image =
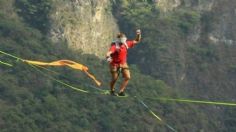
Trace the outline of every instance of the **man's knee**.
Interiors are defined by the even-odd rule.
[[[123,69],[122,73],[123,71],[123,78],[126,80],[130,80],[131,79],[130,75],[130,71],[127,69]]]
[[[124,76],[124,79],[127,80],[127,81],[131,79],[130,75],[126,76]]]
[[[113,79],[112,78],[111,83],[115,83],[117,79]]]
[[[111,78],[112,80],[116,80],[118,77],[118,73],[116,72],[112,72],[111,75],[112,77]]]

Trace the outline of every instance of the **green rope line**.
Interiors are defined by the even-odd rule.
[[[77,88],[63,82],[59,80],[54,78],[49,75],[46,74],[33,65],[31,64],[29,64],[30,66],[34,68],[34,69],[42,74],[43,74],[53,80],[66,86],[75,90],[86,93],[90,93],[90,92],[80,89]],[[149,111],[153,116],[166,125],[168,128],[174,132],[177,132],[175,129],[168,124],[164,122],[161,118],[154,113],[143,101],[139,100],[141,104],[143,104]],[[49,71],[53,72],[52,71],[52,70],[47,69],[48,68],[44,68],[46,71],[46,69]],[[102,93],[97,93],[100,94],[105,95]],[[54,73],[56,73],[55,71]]]
[[[37,65],[35,66],[31,64],[28,63],[26,63],[38,72],[51,79],[59,83],[72,89],[80,92],[86,93],[90,93],[90,92],[77,88],[68,84],[63,82],[63,81],[56,79],[53,77],[43,72],[36,67]],[[161,121],[163,120],[159,117],[150,109],[149,108],[142,100],[141,103],[148,109],[149,109],[149,111],[151,114],[159,120]],[[0,51],[0,53],[2,53],[11,57],[15,58],[15,59],[24,61],[24,60],[20,58],[15,56],[2,51]],[[55,73],[59,74],[58,73],[53,71],[46,68],[44,68],[40,66],[39,67],[44,69],[45,70]],[[169,126],[166,126],[172,130],[172,131],[176,132],[174,129],[167,124]],[[104,93],[99,93],[102,94],[106,94]]]
[[[231,106],[236,106],[236,103],[224,102],[210,101],[195,100],[185,99],[180,99],[166,98],[157,98],[145,97],[143,98],[153,100],[168,101],[176,102],[189,103],[203,104],[216,105]]]
[[[178,131],[176,130],[164,121],[156,114],[141,100],[138,98],[137,98],[140,103],[148,110],[151,115],[152,115],[161,122],[168,128],[169,128],[171,131],[176,132]]]
[[[14,65],[1,61],[0,62],[0,63],[7,66],[12,67]]]
[[[223,102],[209,101],[192,100],[188,99],[181,99],[165,98],[156,98],[144,97],[144,99],[158,100],[163,101],[169,101],[178,102],[189,103],[204,104],[216,105],[231,106],[236,106],[236,103]],[[0,54],[1,53],[16,59],[19,60],[23,61],[25,60],[18,57],[8,53],[4,52],[0,50]],[[60,74],[56,72],[48,69],[46,68],[43,69],[47,70],[46,69],[51,72],[53,72],[58,74]],[[60,82],[58,79],[58,83],[59,81],[62,85],[63,84],[61,80]],[[103,92],[107,92],[105,89]],[[65,83],[64,85],[66,86]],[[40,67],[42,68],[44,67]]]
[[[144,97],[144,99],[158,100],[165,101],[179,102],[188,103],[204,104],[217,105],[232,106],[236,106],[236,103],[223,102],[209,101],[201,101],[197,100],[181,99],[165,98],[158,98]],[[41,66],[35,65],[36,66],[43,69],[53,73],[56,74],[61,74],[59,73],[54,71],[47,68]],[[101,91],[101,94],[105,95],[109,94],[109,91],[108,90],[104,90],[96,88],[93,87],[93,88],[98,90]],[[126,98],[130,96],[124,96],[126,97],[122,97],[122,98]]]
[[[54,74],[59,75],[63,77],[68,79],[68,77],[64,75],[61,75],[61,74],[57,72],[42,66],[36,65],[34,65],[34,66],[42,69],[46,71],[50,72]],[[97,90],[101,92],[101,94],[106,94],[110,92],[107,90],[100,89],[93,86],[88,85],[89,87],[93,87],[92,88]],[[80,81],[80,83],[81,83],[81,82]]]
[[[35,69],[37,71],[47,77],[59,83],[72,89],[78,91],[85,93],[90,93],[88,91],[77,88],[66,83],[60,80],[53,78],[53,77],[46,74],[34,66],[35,65],[30,64],[29,65]]]
[[[89,92],[75,87],[63,82],[63,81],[56,79],[48,75],[47,75],[35,67],[36,66],[48,71],[49,71],[55,74],[61,74],[52,70],[50,70],[44,67],[36,65],[35,66],[31,64],[27,63],[29,65],[35,69],[39,72],[50,78],[55,81],[61,84],[70,88],[81,92],[87,93]],[[5,52],[0,50],[0,54],[1,53],[8,56],[13,58],[17,60],[20,60],[24,62],[24,59],[21,58],[11,54]],[[107,91],[105,90],[101,90],[103,91],[102,94],[106,94]]]
[[[181,99],[163,98],[157,98],[143,97],[143,99],[149,99],[153,100],[168,101],[178,102],[189,103],[207,104],[215,105],[232,106],[236,106],[236,103],[221,102],[205,101],[193,100],[185,99]],[[77,91],[85,93],[90,93],[89,91],[83,90],[70,85],[49,75],[48,75],[40,70],[35,66],[31,64],[27,63],[29,65],[34,68],[34,69],[42,74],[47,77],[65,86]],[[146,105],[142,100],[138,99],[138,100],[149,112],[152,115],[160,121],[166,125],[166,127],[167,127],[174,132],[178,132],[175,129],[165,122]],[[0,53],[1,53],[16,59],[19,60],[24,61],[24,60],[20,58],[10,54],[2,51],[0,49]],[[48,71],[53,72],[58,74],[60,74],[56,72],[48,69],[46,68],[40,67]],[[127,97],[124,98],[137,98],[136,96],[132,97],[127,96]],[[100,94],[104,95],[104,93],[102,92],[98,94]],[[0,63],[5,64],[4,62],[2,63],[2,62]],[[104,91],[106,91],[105,89]]]
[[[55,81],[68,87],[81,92],[88,93],[90,92],[74,87],[59,80],[54,78],[51,76],[46,74],[33,65],[32,64],[28,64],[35,69],[37,71],[51,79]],[[177,132],[175,129],[168,124],[164,122],[163,121],[160,117],[155,114],[143,101],[139,100],[141,104],[143,104],[149,111],[152,115],[160,121],[164,123],[168,128],[174,132]],[[104,93],[100,93],[98,94],[102,94]],[[49,71],[51,71],[50,69]]]
[[[4,54],[8,56],[16,59],[19,60],[23,61],[24,60],[20,58],[11,54],[4,52],[0,50],[0,53]]]
[[[44,67],[39,65],[33,65],[35,66],[45,70],[54,74],[60,75],[61,74],[57,72]],[[31,63],[31,65],[32,65],[32,64]]]

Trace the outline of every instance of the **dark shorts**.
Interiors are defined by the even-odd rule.
[[[112,75],[113,80],[114,79],[117,78],[118,72],[119,72],[119,68],[121,68],[121,71],[123,78],[130,78],[130,73],[129,68],[127,63],[123,63],[125,64],[117,64],[113,65],[115,64],[110,64],[110,71]]]

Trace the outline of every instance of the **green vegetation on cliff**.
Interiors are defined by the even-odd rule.
[[[0,60],[12,64],[13,68],[5,65],[0,65],[0,72],[1,76],[0,83],[0,104],[1,108],[0,115],[0,128],[2,132],[19,131],[60,131],[62,132],[69,131],[149,131],[149,129],[160,130],[164,131],[168,128],[156,121],[137,100],[130,99],[121,99],[104,95],[84,94],[67,88],[41,74],[28,65],[2,54],[1,53]],[[30,10],[37,5],[37,8],[31,13],[22,11],[12,17],[8,17],[9,13],[1,13],[0,18],[0,50],[7,52],[25,59],[36,60],[51,61],[59,59],[70,59],[79,62],[88,66],[91,72],[95,74],[104,84],[102,89],[108,89],[109,73],[107,63],[99,59],[93,55],[75,53],[67,47],[65,41],[54,45],[45,34],[45,27],[49,26],[45,23],[40,23],[46,18],[48,11],[40,13],[40,9],[47,8],[48,5],[40,2],[35,3],[31,1],[17,1],[28,7],[15,5],[14,9],[18,10]],[[152,97],[168,95],[172,94],[168,86],[162,81],[156,80],[149,76],[142,75],[135,66],[131,66],[133,78],[127,90],[130,96],[145,96]],[[54,68],[53,70],[57,71],[60,75],[55,75],[49,72],[45,71],[47,74],[72,85],[91,92],[96,91],[88,84],[93,85],[93,82],[80,72],[65,68]],[[165,113],[166,116],[171,116],[163,111],[165,107],[172,111],[174,107],[166,104],[151,102],[149,103],[156,112]],[[4,1],[5,5],[11,2]],[[39,19],[35,20],[38,16]]]
[[[177,8],[172,11],[163,13],[161,9],[155,3],[135,0],[127,2],[120,0],[114,4],[114,14],[118,20],[121,31],[125,32],[129,38],[134,37],[132,31],[137,28],[141,28],[143,32],[143,40],[141,44],[137,46],[135,50],[130,50],[129,58],[131,63],[137,65],[141,72],[145,74],[150,75],[155,78],[162,80],[174,88],[181,97],[194,98],[199,98],[207,100],[230,100],[235,101],[235,89],[236,83],[234,71],[232,66],[236,64],[235,57],[235,44],[227,43],[230,39],[234,40],[235,33],[231,31],[235,26],[231,23],[235,21],[235,19],[229,17],[235,9],[231,6],[236,4],[235,2],[227,1],[223,2],[217,1],[213,2],[211,10],[207,9],[205,11],[196,7],[197,6],[204,7],[208,5],[200,5],[201,2],[194,3],[194,0],[188,0],[184,2]],[[196,131],[204,130],[209,131],[232,131],[236,128],[232,124],[236,121],[230,117],[236,117],[235,109],[207,107],[195,108],[194,106],[190,111],[197,111],[206,117],[201,117],[199,124],[204,125],[196,128]],[[213,35],[224,38],[223,40],[212,40],[211,36]],[[183,6],[188,3],[191,3],[192,7]],[[181,130],[184,131],[195,131],[191,129]],[[182,118],[178,118],[178,122],[182,122]],[[224,39],[225,35],[229,39],[228,41]],[[221,16],[226,16],[224,21]],[[207,0],[205,4],[210,3],[211,2]],[[223,115],[225,111],[227,114]],[[222,118],[228,121],[222,120]]]
[[[120,5],[114,4],[114,9],[119,10],[120,14],[116,14],[120,24],[121,28],[129,37],[133,37],[133,31],[138,27],[143,29],[143,42],[133,49],[130,50],[129,59],[131,63],[132,79],[127,89],[129,96],[156,97],[171,97],[175,98],[180,97],[216,99],[226,95],[222,93],[221,95],[210,92],[206,88],[213,89],[213,87],[204,87],[200,87],[207,78],[199,78],[205,75],[217,62],[222,57],[216,52],[218,49],[206,42],[204,38],[197,42],[189,43],[191,35],[202,22],[207,28],[210,22],[216,18],[205,17],[211,13],[203,14],[204,18],[197,11],[189,9],[180,9],[167,15],[161,14],[158,8],[151,1],[145,2],[135,2],[129,1]],[[141,131],[170,131],[162,123],[157,121],[137,100],[128,98],[117,98],[104,95],[84,94],[67,88],[41,74],[28,65],[1,54],[0,55],[0,60],[12,64],[13,68],[0,64],[0,130],[4,132],[19,131],[55,131],[59,132],[84,131]],[[48,17],[51,5],[49,1],[20,0],[13,4],[11,0],[2,0],[0,4],[0,50],[8,52],[25,59],[51,61],[61,59],[68,59],[77,61],[89,67],[90,71],[103,82],[102,89],[108,89],[109,72],[107,63],[93,55],[91,55],[74,52],[66,46],[67,42],[52,43],[46,34],[50,24]],[[173,103],[148,100],[143,100],[148,106],[169,124],[179,131],[235,131],[235,109],[220,107],[200,105],[177,104]],[[54,74],[44,71],[49,75],[79,88],[93,92],[97,91],[92,87],[94,83],[81,72],[62,67],[60,68],[49,68],[61,74]],[[230,73],[225,76],[235,78],[235,65],[232,63],[228,63]],[[193,88],[194,85],[198,86],[202,89]],[[209,29],[203,28],[207,31],[212,30],[213,26]],[[169,87],[165,82],[173,86],[173,88]],[[217,81],[224,77],[219,77]],[[141,73],[150,74],[145,75]],[[185,81],[180,82],[181,79]]]

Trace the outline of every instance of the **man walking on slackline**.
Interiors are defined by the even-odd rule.
[[[141,30],[138,29],[136,32],[136,38],[133,40],[127,40],[127,39],[125,35],[126,34],[120,33],[117,35],[117,41],[113,42],[112,43],[110,48],[106,55],[106,58],[107,60],[110,64],[110,70],[112,78],[110,84],[110,94],[112,95],[116,95],[115,92],[115,87],[114,87],[119,75],[119,71],[121,70],[122,74],[124,79],[120,87],[120,90],[118,94],[120,96],[125,96],[125,92],[124,92],[129,80],[130,80],[130,73],[129,68],[127,62],[127,53],[128,49],[133,47],[138,43],[141,41]]]

